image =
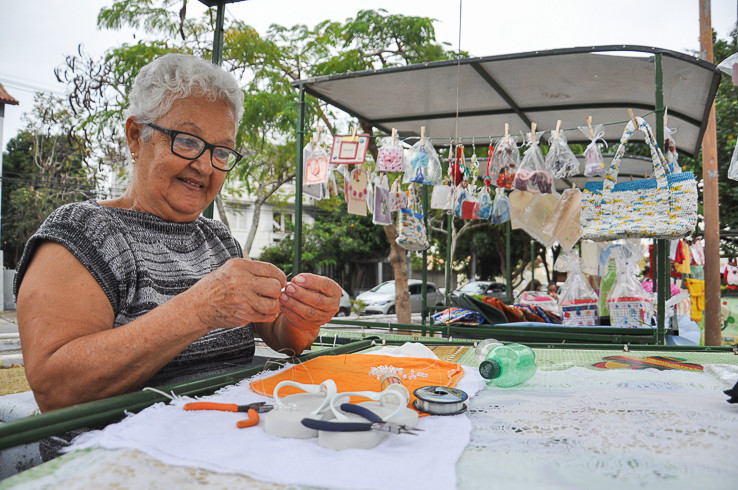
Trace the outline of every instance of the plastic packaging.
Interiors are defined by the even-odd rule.
[[[605,133],[603,124],[598,124],[592,127],[588,118],[588,126],[579,126],[578,129],[591,140],[584,152],[585,161],[584,176],[587,177],[604,176],[606,171],[604,159],[597,140],[600,140],[606,144],[604,137]]]
[[[639,249],[639,245],[627,247],[619,247],[612,251],[617,267],[617,274],[615,283],[608,297],[608,304],[611,326],[627,328],[651,327],[652,305],[652,295],[647,292],[637,278],[638,267],[637,262],[639,258],[637,253],[633,253],[634,248]]]
[[[599,298],[599,310],[602,317],[610,316],[607,299],[617,276],[617,270],[614,258],[610,257],[608,260],[607,268],[605,274],[604,274],[600,283]]]
[[[487,384],[491,384],[500,387],[510,387],[518,385],[532,378],[536,372],[537,368],[535,361],[535,354],[529,347],[519,344],[508,344],[494,347],[488,353],[484,361],[480,364],[479,369],[481,376],[487,379]]]
[[[581,271],[580,260],[577,254],[571,251],[566,251],[559,256],[554,267],[555,271],[567,272],[568,276],[559,295],[559,306],[563,325],[572,326],[593,326],[599,324],[598,307],[598,297]]]
[[[513,137],[507,136],[500,139],[494,146],[494,150],[490,165],[490,174],[491,182],[499,187],[507,189],[512,189],[515,175],[520,164],[520,156],[517,144]]]
[[[495,197],[492,206],[490,220],[492,223],[499,224],[504,223],[510,220],[510,203],[503,188],[499,187],[496,190]]]
[[[493,202],[489,194],[489,187],[485,185],[480,188],[477,198],[479,205],[479,219],[487,220],[491,218]]]
[[[437,154],[430,140],[426,139],[423,141],[419,141],[408,150],[405,161],[403,183],[415,183],[432,185],[442,182],[442,168]]]
[[[538,142],[542,132],[536,132],[528,134],[528,142],[530,146],[524,153],[520,166],[515,175],[513,186],[515,189],[534,193],[549,194],[553,192],[553,176],[546,167]]]
[[[727,175],[729,179],[736,180],[738,181],[738,144],[736,144],[732,156],[730,165],[728,171]]]
[[[546,166],[555,178],[561,179],[573,176],[579,173],[579,162],[573,152],[569,147],[564,133],[552,131],[549,140],[550,149],[545,159]]]
[[[678,162],[678,155],[675,141],[673,136],[677,130],[670,128],[665,125],[664,127],[665,137],[665,147],[664,156],[669,167],[670,173],[681,173],[682,170]]]

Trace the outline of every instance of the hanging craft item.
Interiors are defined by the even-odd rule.
[[[526,191],[534,193],[549,194],[553,191],[553,177],[550,172],[546,169],[542,153],[538,144],[538,138],[543,134],[535,132],[536,122],[531,123],[531,132],[528,139],[529,147],[525,152],[521,163],[515,175],[513,186],[516,190]]]
[[[666,125],[668,120],[667,107],[664,114],[664,129],[665,149],[664,154],[670,173],[681,173],[682,170],[678,162],[678,155],[675,140],[673,135],[678,131],[674,128],[670,128]]]
[[[366,217],[367,211],[367,196],[368,176],[366,172],[360,168],[358,168],[351,171],[347,190],[349,198],[348,205],[348,213]]]
[[[571,249],[581,237],[582,233],[580,221],[581,207],[581,191],[573,187],[570,189],[566,189],[562,194],[555,209],[551,214],[546,224],[543,228],[542,232],[547,235],[552,235],[566,251]]]
[[[512,189],[515,176],[520,163],[520,156],[516,141],[509,134],[509,124],[505,123],[505,136],[498,141],[494,148],[492,159],[492,167],[493,169],[491,177],[492,183],[500,187],[507,189]]]
[[[727,177],[733,180],[738,180],[738,145],[737,143],[732,154],[731,162],[729,167]]]
[[[584,172],[585,177],[605,176],[605,165],[598,141],[602,141],[606,146],[607,144],[604,138],[605,131],[603,124],[598,124],[593,127],[591,116],[587,116],[587,126],[579,126],[578,129],[591,140],[584,152],[585,165]]]
[[[372,173],[368,173],[367,180],[367,184],[365,200],[369,213],[374,213],[374,185],[373,183],[374,179],[374,175]]]
[[[415,185],[411,184],[408,193],[408,207],[404,207],[400,210],[399,217],[399,225],[398,236],[396,239],[397,244],[406,249],[419,251],[426,250],[429,246],[419,198],[415,189]]]
[[[354,129],[351,135],[338,135],[334,136],[332,149],[330,158],[330,162],[334,164],[363,164],[365,160],[369,139],[369,135],[365,134],[356,134],[356,129]]]
[[[486,186],[482,186],[479,191],[477,198],[479,210],[479,219],[487,220],[491,218],[492,208],[492,199],[489,194],[489,188]]]
[[[510,203],[503,188],[499,187],[496,190],[495,197],[493,203],[490,219],[492,223],[499,224],[507,222],[510,218]]]
[[[664,157],[656,143],[650,127],[642,117],[630,119],[626,126],[605,180],[587,183],[583,192],[581,222],[584,238],[599,241],[628,237],[637,238],[683,238],[695,229],[697,217],[697,187],[694,175],[690,172],[671,174],[667,172]],[[651,153],[654,178],[638,180],[616,184],[619,167],[625,151],[625,145],[636,129],[642,131]]]
[[[593,326],[599,324],[598,305],[598,297],[581,270],[580,259],[577,253],[570,250],[560,254],[554,266],[554,270],[567,273],[567,278],[563,285],[559,298],[560,313],[563,325],[574,326]]]
[[[457,144],[455,151],[455,159],[450,159],[450,173],[452,182],[454,186],[458,186],[464,180],[465,168],[465,163],[464,148],[463,144]],[[452,146],[450,149],[450,154],[452,153],[451,150]]]
[[[637,250],[640,244],[635,243],[624,247],[618,247],[611,252],[615,260],[617,269],[617,276],[608,297],[608,305],[611,326],[627,328],[651,327],[652,303],[651,296],[637,279],[638,267],[637,262],[642,254],[627,249]]]
[[[433,184],[440,183],[442,179],[442,168],[437,154],[430,140],[425,138],[425,125],[421,129],[421,137],[419,141],[411,147],[408,153],[404,168],[404,183]]]
[[[454,207],[453,211],[455,216],[463,219],[463,204],[467,197],[467,190],[466,186],[459,186],[455,188],[455,192],[453,193],[455,197],[454,203]]]
[[[558,119],[555,131],[551,131],[551,136],[548,141],[550,146],[548,154],[546,156],[545,163],[547,168],[555,178],[562,179],[576,175],[579,171],[579,162],[567,143],[566,135],[560,131],[562,121]]]
[[[462,218],[466,220],[479,219],[479,214],[480,206],[474,191],[475,189],[472,185],[467,189],[466,198],[462,203]]]
[[[444,183],[433,186],[430,205],[431,209],[451,210],[453,206],[453,199],[452,195],[453,189],[448,183],[448,181],[444,181]]]
[[[376,170],[382,172],[399,172],[403,171],[404,159],[404,149],[402,143],[397,140],[397,129],[393,128],[391,138],[388,143],[379,148],[377,157]]]
[[[387,175],[384,175],[379,177],[377,183],[374,187],[374,198],[373,221],[374,224],[383,225],[388,225],[392,224],[392,218],[390,208],[390,200],[389,196],[390,192]]]
[[[407,206],[408,200],[407,193],[402,190],[400,183],[402,177],[397,177],[393,182],[390,191],[389,195],[390,211],[393,212],[398,211],[402,208]]]
[[[326,182],[328,174],[328,154],[322,147],[311,144],[306,147],[303,153],[305,164],[304,184],[310,185],[313,184],[322,184]]]
[[[515,190],[509,195],[511,225],[513,229],[521,228],[532,237],[547,247],[551,247],[556,241],[552,235],[548,234],[543,231],[545,225],[558,204],[560,195],[554,193],[550,194],[535,194],[523,191]]]
[[[488,150],[488,154],[486,166],[482,169],[481,167],[479,171],[479,175],[483,180],[485,185],[490,186],[493,184],[492,175],[494,172],[494,145],[491,135]]]

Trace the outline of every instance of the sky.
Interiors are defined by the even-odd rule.
[[[455,49],[459,46],[473,56],[486,56],[570,47],[621,44],[650,46],[688,53],[699,52],[699,0],[529,0],[523,2],[492,0],[333,0],[308,1],[301,0],[249,0],[227,5],[227,15],[242,20],[263,34],[271,24],[290,26],[301,24],[312,26],[324,20],[344,21],[363,9],[383,9],[392,14],[435,18],[436,38]],[[100,7],[112,5],[112,0],[77,0],[73,3],[54,0],[0,0],[0,81],[11,95],[21,102],[18,106],[6,106],[1,148],[24,127],[23,115],[32,109],[34,92],[40,90],[64,94],[64,86],[56,81],[53,69],[63,63],[66,56],[75,54],[79,44],[93,56],[104,54],[106,49],[148,38],[145,32],[97,30],[96,20]],[[738,0],[711,0],[712,25],[720,38],[727,39],[737,20]],[[198,16],[206,9],[199,1],[191,0],[187,4],[188,16]]]

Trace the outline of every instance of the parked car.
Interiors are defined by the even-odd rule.
[[[340,317],[349,316],[351,312],[351,308],[350,297],[348,293],[342,288],[342,294],[340,300],[339,306],[339,310],[335,316]]]
[[[355,300],[363,301],[367,306],[363,312],[367,314],[394,314],[396,310],[395,307],[395,280],[382,283],[367,291],[358,295]],[[410,297],[411,309],[413,313],[422,312],[422,281],[410,279],[408,282]],[[443,296],[434,283],[426,282],[427,290],[426,302],[428,306],[439,306],[443,305],[445,301]]]
[[[482,295],[492,298],[496,298],[502,301],[507,301],[507,293],[506,286],[504,283],[489,281],[472,281],[458,288],[451,293],[453,295],[467,294],[472,295]]]

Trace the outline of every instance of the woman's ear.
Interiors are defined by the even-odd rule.
[[[141,139],[141,125],[132,116],[127,119],[126,124],[126,136],[129,148],[135,160],[140,153]]]

